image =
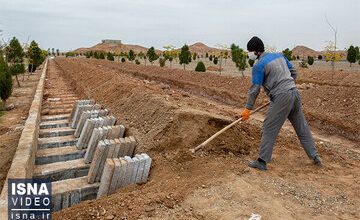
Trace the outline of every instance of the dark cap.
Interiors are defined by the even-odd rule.
[[[251,38],[247,44],[247,50],[251,52],[253,51],[260,52],[264,52],[264,45],[261,39],[255,36]]]

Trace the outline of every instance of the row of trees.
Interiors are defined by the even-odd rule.
[[[29,47],[21,45],[17,38],[13,37],[8,44],[0,45],[0,97],[4,106],[5,106],[6,101],[11,94],[13,85],[12,80],[12,76],[15,76],[16,81],[18,86],[20,87],[20,83],[18,77],[19,74],[23,74],[26,72],[25,63],[27,63],[28,67],[28,72],[34,72],[39,65],[44,61],[47,54],[47,52],[41,50],[36,42],[34,41],[31,42]]]

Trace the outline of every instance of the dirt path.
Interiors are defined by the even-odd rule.
[[[252,119],[249,123],[236,126],[217,139],[197,155],[189,154],[188,149],[197,145],[234,119],[240,109],[234,110],[234,105],[228,104],[237,100],[243,104],[234,94],[227,92],[235,85],[230,85],[225,89],[228,79],[223,81],[223,86],[210,86],[223,78],[204,80],[195,75],[191,83],[189,75],[177,76],[176,71],[167,73],[159,68],[151,67],[148,74],[158,73],[172,75],[167,79],[139,74],[127,65],[123,68],[109,62],[80,59],[57,59],[50,63],[50,68],[57,68],[81,98],[93,98],[110,110],[126,128],[130,128],[126,132],[137,137],[139,144],[138,150],[149,154],[154,161],[149,182],[140,186],[132,186],[121,189],[115,194],[98,200],[85,202],[54,214],[54,219],[125,219],[247,219],[253,213],[260,214],[265,219],[359,219],[360,215],[358,208],[360,204],[360,171],[358,145],[341,137],[339,142],[317,141],[317,145],[325,165],[321,168],[316,168],[306,157],[297,139],[290,129],[283,129],[277,141],[269,171],[261,172],[247,168],[248,159],[256,158],[260,137],[261,121]],[[178,80],[170,80],[174,76]]]
[[[23,82],[21,75],[19,78],[21,86],[19,88],[15,82],[14,89],[12,95],[7,102],[8,104],[13,103],[16,105],[15,109],[8,111],[2,116],[0,118],[0,192],[2,188],[12,161],[13,156],[14,156],[23,127],[28,114],[29,109],[39,80],[41,70],[38,70],[28,78],[28,76],[25,76],[25,80]]]

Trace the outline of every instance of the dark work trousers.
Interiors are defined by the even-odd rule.
[[[260,158],[266,162],[270,162],[271,160],[273,148],[278,134],[286,119],[289,119],[291,123],[294,128],[302,146],[310,159],[314,159],[314,158],[318,153],[316,149],[310,129],[302,111],[300,94],[296,88],[294,88],[286,92],[281,93],[271,97],[271,102],[264,121],[262,129],[262,135],[260,149]]]

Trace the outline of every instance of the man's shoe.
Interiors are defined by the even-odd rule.
[[[256,161],[250,161],[248,165],[249,167],[254,168],[261,170],[267,170],[267,168],[266,163],[258,161],[259,160],[254,160]]]
[[[322,161],[319,155],[316,155],[313,160],[315,165],[320,166],[322,166]]]

